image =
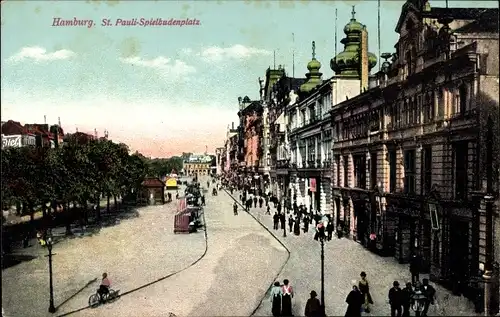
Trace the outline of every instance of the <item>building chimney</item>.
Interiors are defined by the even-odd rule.
[[[234,122],[232,122],[231,129],[234,130]]]
[[[364,26],[362,31],[361,32],[361,42],[360,44],[361,54],[360,63],[361,61],[360,70],[361,70],[360,75],[361,75],[360,82],[360,92],[363,93],[368,87],[369,70],[368,49],[368,33],[366,29],[366,26]]]

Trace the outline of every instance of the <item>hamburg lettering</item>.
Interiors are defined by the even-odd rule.
[[[85,27],[90,28],[94,26],[94,21],[92,20],[78,19],[75,17],[72,19],[63,19],[59,17],[55,18],[53,18],[53,22],[52,26],[63,27],[75,27],[73,26],[80,27]]]

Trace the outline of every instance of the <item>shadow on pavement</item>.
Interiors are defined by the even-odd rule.
[[[85,285],[78,290],[72,295],[70,296],[56,307],[56,310],[63,306],[65,304],[81,292],[93,283],[97,281],[97,278],[91,280]]]
[[[200,257],[190,264],[184,268],[169,274],[165,276],[148,283],[144,284],[133,289],[127,291],[120,294],[117,299],[135,292],[145,288],[162,281],[168,278],[178,274],[192,267],[202,260],[206,255],[208,251],[208,237],[206,225],[204,226],[205,248],[203,253]],[[58,317],[68,316],[87,309],[92,307],[88,306],[83,307],[67,312],[57,316]],[[206,224],[205,214],[202,212],[203,219],[203,223]]]
[[[32,260],[38,257],[36,256],[24,254],[4,254],[2,257],[2,270],[5,269],[12,267],[23,262],[31,261]]]

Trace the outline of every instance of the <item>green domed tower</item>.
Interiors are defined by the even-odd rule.
[[[306,75],[308,81],[301,85],[299,89],[301,93],[308,93],[314,88],[319,85],[323,82],[321,77],[322,73],[319,71],[321,67],[321,63],[315,59],[315,43],[313,40],[312,45],[312,60],[308,63],[307,67],[309,71]]]
[[[344,46],[344,51],[336,55],[330,62],[330,66],[337,76],[348,77],[360,77],[361,73],[360,61],[361,39],[361,34],[366,27],[355,19],[355,13],[353,5],[352,13],[352,17],[349,23],[344,28],[344,32],[347,36],[340,41]],[[372,53],[368,53],[368,69],[370,70],[377,64],[377,57]]]

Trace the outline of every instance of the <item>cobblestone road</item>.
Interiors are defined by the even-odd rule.
[[[55,306],[59,305],[69,298],[93,279],[99,278],[60,307],[55,316],[87,305],[88,297],[97,289],[101,274],[108,271],[113,289],[120,289],[122,293],[184,268],[201,256],[205,250],[205,241],[203,233],[187,235],[173,235],[173,218],[176,208],[176,203],[157,206],[151,206],[138,209],[137,217],[122,221],[117,225],[101,229],[96,235],[64,240],[54,245],[53,252],[56,254],[53,259]],[[38,257],[28,262],[22,263],[2,271],[2,305],[9,317],[23,317],[50,316],[47,312],[49,303],[48,270],[48,261],[44,255],[48,252],[39,246],[35,245],[29,249],[19,250],[24,253],[29,252]]]
[[[97,308],[84,310],[74,315],[81,316],[107,316],[132,317],[167,316],[171,312],[178,316],[249,316],[257,306],[288,256],[284,248],[250,216],[242,212],[237,216],[233,215],[231,198],[222,191],[217,197],[207,196],[207,205],[205,210],[208,238],[208,251],[205,257],[194,266],[172,277],[123,297],[114,303]],[[189,251],[189,243],[184,246],[179,244],[178,253]]]
[[[358,280],[361,271],[365,271],[371,284],[371,291],[375,304],[370,314],[363,314],[369,316],[390,316],[390,309],[388,304],[387,295],[389,288],[394,280],[398,280],[402,284],[406,283],[411,277],[408,270],[408,266],[399,264],[391,257],[385,258],[374,254],[352,240],[335,238],[325,244],[325,292],[326,312],[328,316],[344,316],[346,308],[345,299],[351,288],[352,280]],[[296,295],[293,301],[293,308],[295,316],[300,316],[304,314],[305,303],[309,297],[309,291],[314,290],[320,295],[320,243],[313,240],[314,231],[312,225],[308,233],[296,236],[289,232],[287,224],[287,237],[283,237],[283,230],[272,231],[291,251],[291,257],[279,278],[280,282],[287,277],[295,289]],[[437,305],[430,307],[429,316],[449,316],[454,315],[469,316],[474,315],[474,310],[472,305],[466,298],[453,296],[450,292],[435,284],[437,292]],[[251,208],[250,212],[262,223],[272,230],[272,216],[265,214],[265,208]],[[268,299],[257,311],[255,316],[271,316],[271,305]],[[237,199],[240,193],[235,191],[233,195]],[[272,215],[276,210],[272,208]]]

